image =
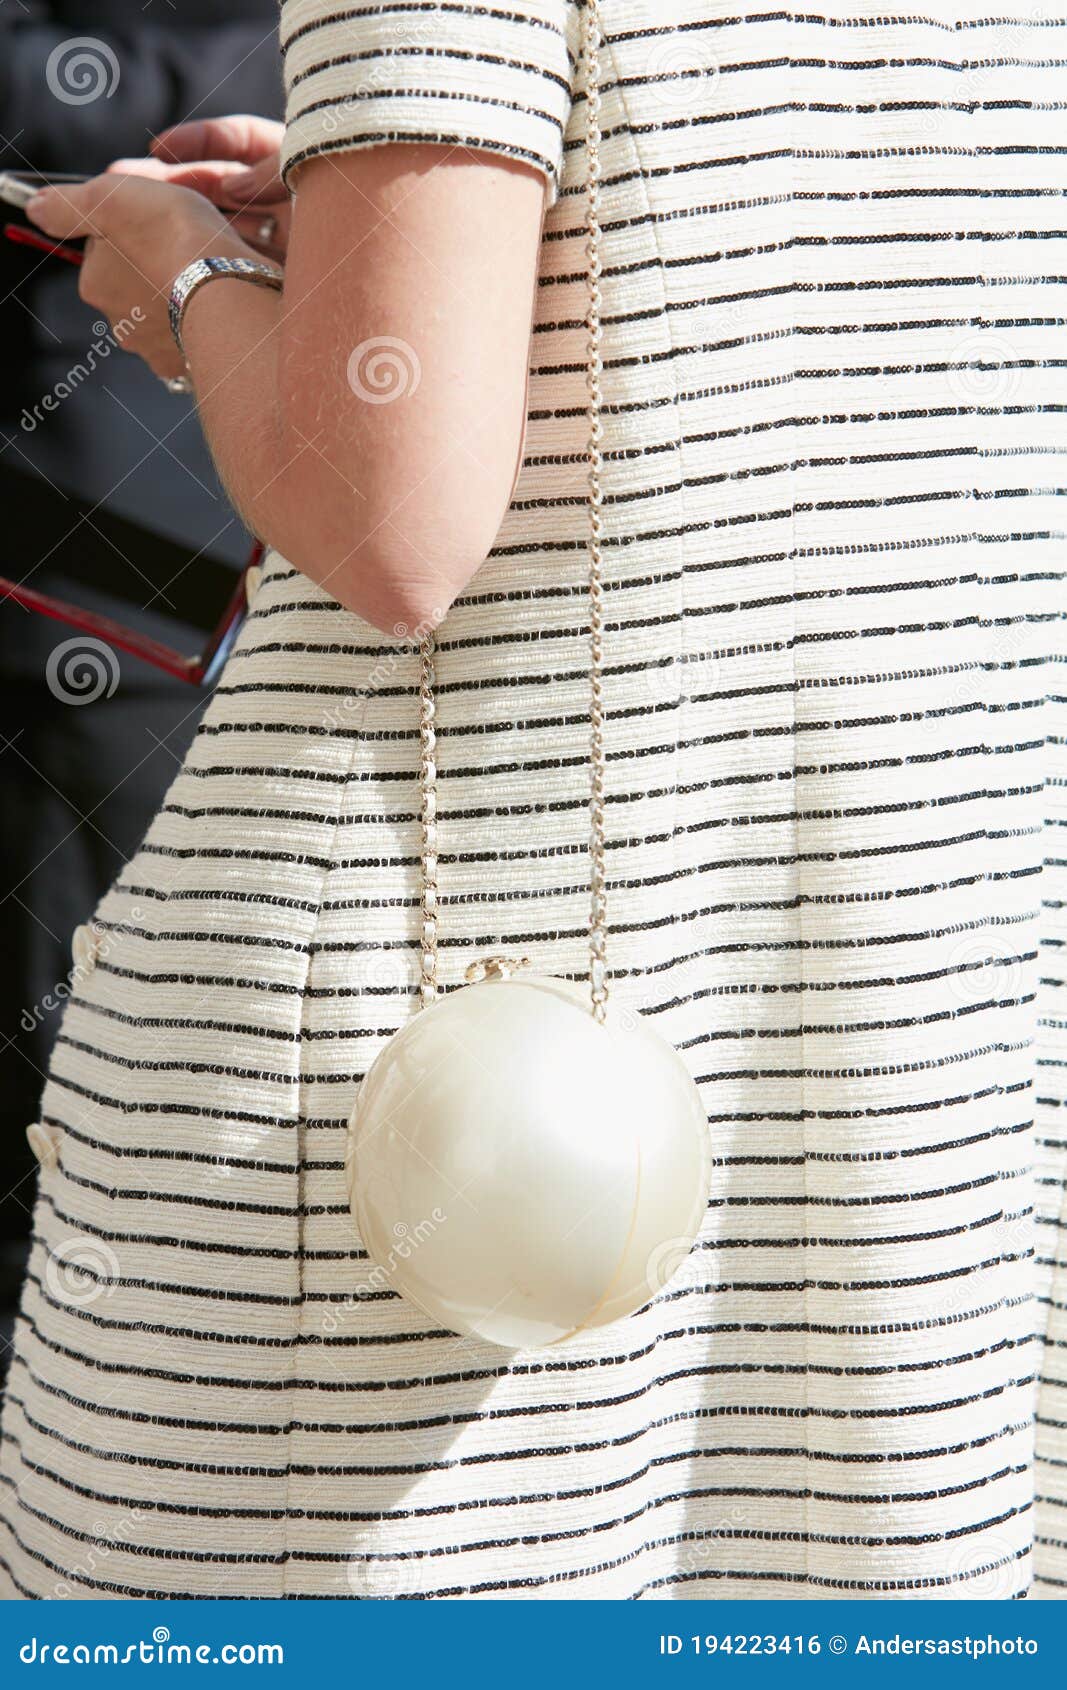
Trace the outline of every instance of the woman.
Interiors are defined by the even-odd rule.
[[[290,0],[281,17],[290,105],[281,163],[296,196],[283,293],[231,281],[199,288],[182,323],[184,351],[214,453],[237,503],[271,548],[253,612],[195,744],[140,852],[97,911],[98,961],[71,1004],[42,1107],[38,1227],[6,1410],[4,1536],[9,1593],[200,1596],[1021,1596],[1064,1589],[1062,1171],[1063,654],[1061,321],[1064,25],[961,6],[936,18],[737,16],[714,0],[603,0],[603,103],[609,891],[614,989],[682,1050],[706,1097],[719,1167],[704,1234],[685,1269],[641,1314],[559,1351],[513,1355],[441,1332],[372,1276],[349,1219],[342,1174],[345,1122],[366,1065],[418,1001],[418,631],[437,622],[442,977],[491,948],[529,953],[539,971],[580,974],[586,940],[585,177],[582,7],[556,0],[363,7]],[[182,373],[161,302],[196,256],[253,255],[205,200],[170,183],[110,177],[36,203],[49,234],[93,234],[87,297],[115,318],[144,310],[135,348],[167,379]]]

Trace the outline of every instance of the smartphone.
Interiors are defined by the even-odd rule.
[[[89,180],[89,176],[77,174],[49,174],[30,171],[0,171],[0,201],[21,212],[37,193],[50,186],[77,185]]]
[[[49,174],[30,171],[0,171],[0,205],[13,208],[16,220],[2,223],[2,234],[11,243],[28,247],[76,266],[83,262],[85,243],[81,239],[59,244],[35,228],[25,216],[25,207],[34,196],[48,186],[76,185],[91,179],[85,175],[66,173]]]

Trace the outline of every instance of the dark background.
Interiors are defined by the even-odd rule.
[[[228,598],[250,543],[215,476],[190,400],[173,397],[137,358],[115,349],[91,372],[67,381],[101,337],[100,315],[80,302],[73,268],[0,241],[0,574],[120,620],[192,653]],[[205,698],[192,688],[124,656],[113,695],[77,705],[56,696],[46,680],[48,658],[74,630],[24,611],[9,599],[0,603],[0,928],[5,958],[0,1026],[0,1324],[10,1315],[21,1277],[35,1189],[36,1163],[26,1143],[60,1016],[39,1006],[70,972],[70,936],[135,850],[193,735]],[[0,0],[0,169],[95,173],[118,157],[144,153],[151,135],[185,118],[241,112],[282,115],[277,0],[150,0],[143,10],[126,0],[79,4]],[[61,382],[73,389],[32,429],[22,421]]]

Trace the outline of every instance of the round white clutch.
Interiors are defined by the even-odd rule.
[[[436,999],[389,1042],[363,1081],[351,1127],[347,1173],[351,1203],[364,1244],[390,1285],[420,1307],[437,1325],[513,1349],[540,1348],[623,1318],[651,1301],[688,1254],[705,1214],[712,1171],[706,1113],[696,1086],[676,1051],[643,1018],[609,1007],[602,1025],[590,1014],[588,990],[552,977],[489,978]]]

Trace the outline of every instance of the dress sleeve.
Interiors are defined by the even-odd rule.
[[[501,0],[500,4],[473,3],[469,0],[381,0],[349,5],[342,0],[283,0],[281,27],[287,97],[287,125],[282,157],[285,177],[311,155],[400,141],[421,141],[486,149],[534,164],[545,176],[550,200],[557,192],[565,126],[570,109],[572,64],[566,27],[574,0]]]

